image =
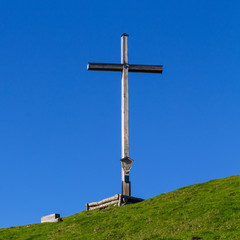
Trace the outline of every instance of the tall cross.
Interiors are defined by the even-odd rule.
[[[103,63],[88,63],[87,70],[111,71],[122,72],[121,91],[121,129],[122,135],[121,133],[122,143],[122,160],[121,158],[122,166],[122,176],[121,193],[122,195],[131,196],[131,184],[129,178],[129,174],[133,160],[129,156],[129,119],[128,96],[128,72],[133,72],[156,73],[162,73],[162,65],[134,65],[128,63],[128,34],[124,33],[121,37],[121,64]]]

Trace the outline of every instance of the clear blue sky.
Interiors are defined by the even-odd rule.
[[[135,160],[131,171],[132,193],[135,197],[149,198],[188,185],[228,176],[239,174],[240,140],[240,1],[179,1],[175,0],[165,1],[158,0],[148,1],[131,0],[127,1],[29,1],[4,1],[0,3],[0,178],[1,185],[0,190],[0,227],[5,227],[39,222],[42,216],[56,212],[64,217],[84,210],[87,202],[97,201],[120,192],[121,176],[121,119],[120,111],[121,73],[87,71],[87,61],[120,63],[120,35],[125,32],[129,34],[129,62],[135,64],[164,64],[164,71],[162,75],[129,73],[130,143],[130,157]]]

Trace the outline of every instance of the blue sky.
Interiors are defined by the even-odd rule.
[[[40,217],[54,212],[67,216],[84,210],[87,202],[97,201],[120,192],[121,176],[121,109],[121,73],[109,72],[87,72],[87,62],[120,62],[120,35],[125,32],[129,34],[129,62],[133,64],[164,64],[164,70],[162,75],[155,74],[129,73],[130,145],[130,157],[135,160],[131,171],[132,195],[137,197],[148,198],[188,185],[233,175],[239,174],[240,112],[240,30],[240,5],[238,1],[163,1],[159,0],[147,1],[45,1],[2,1],[0,4],[0,169],[1,194],[0,207],[1,216],[0,227],[6,227],[40,222]]]

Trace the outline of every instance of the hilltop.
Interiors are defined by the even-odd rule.
[[[55,239],[59,240],[64,239],[85,239],[135,239],[182,240],[219,240],[223,239],[234,240],[240,240],[240,175],[214,180],[204,183],[184,187],[169,193],[165,193],[139,203],[120,207],[111,207],[102,210],[84,211],[74,215],[63,218],[63,222],[55,223],[34,224],[30,225],[0,229],[0,240],[17,239],[17,240],[26,239],[31,239],[38,240]]]

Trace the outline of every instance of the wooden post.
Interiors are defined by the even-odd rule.
[[[128,62],[128,35],[124,33],[121,37],[121,63],[123,66],[122,75],[121,88],[122,86],[121,93],[121,110],[122,138],[122,159],[128,158],[129,156],[129,119],[128,98],[128,67],[129,69]],[[130,196],[131,194],[131,184],[129,178],[129,170],[127,173],[125,170],[122,162],[122,179],[121,194],[124,195]]]
[[[121,38],[121,62],[123,66],[122,72],[122,76],[121,87],[122,85],[121,94],[121,112],[122,122],[121,120],[122,128],[122,158],[128,157],[129,155],[129,125],[128,98],[128,36],[127,34],[123,34]]]

